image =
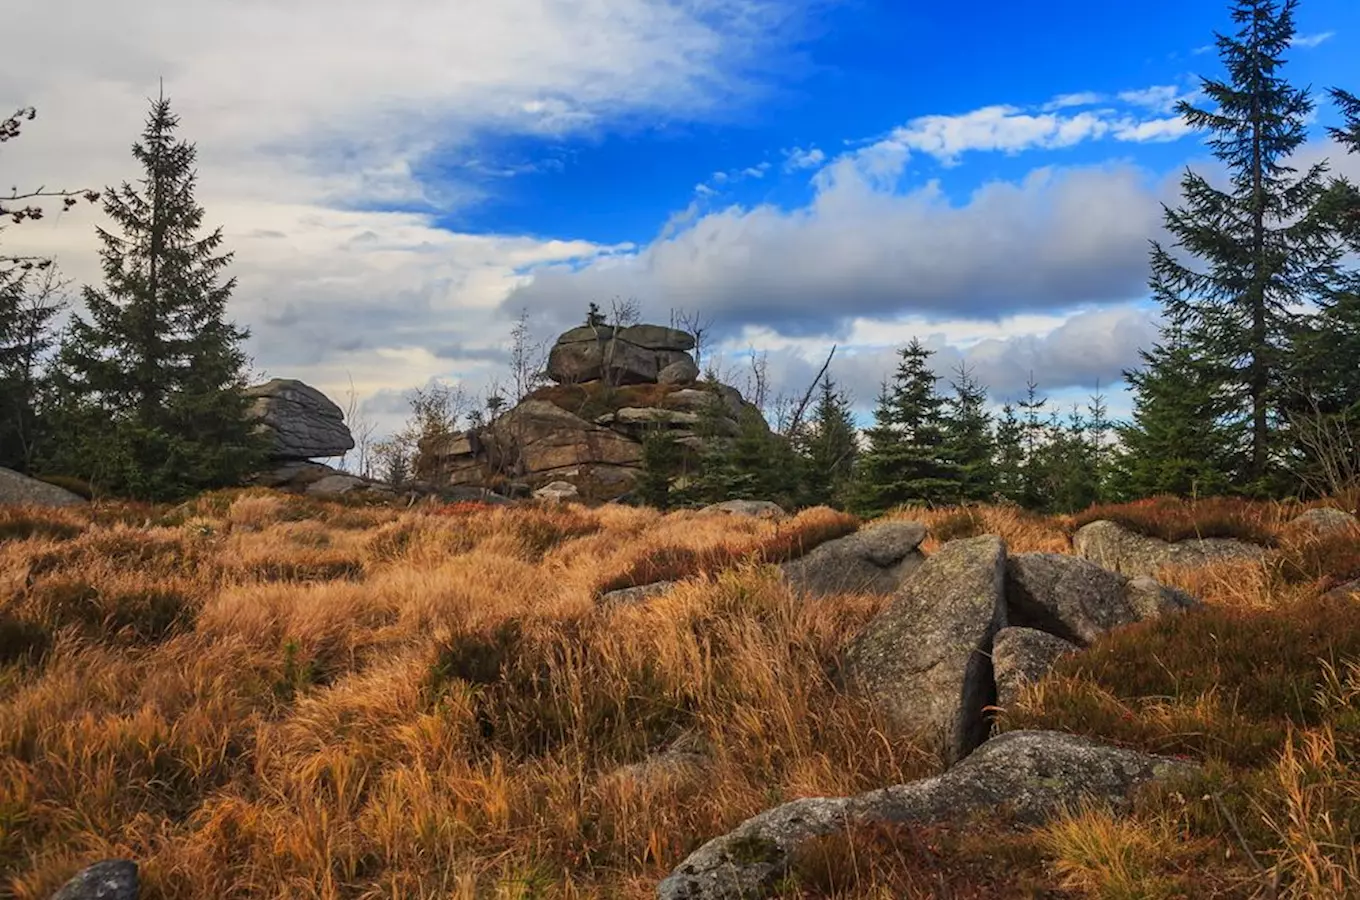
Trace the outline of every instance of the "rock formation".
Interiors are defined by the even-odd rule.
[[[948,770],[937,776],[852,797],[802,799],[767,810],[696,850],[657,887],[660,900],[733,900],[770,895],[807,841],[859,824],[881,822],[929,824],[963,822],[976,813],[997,814],[1017,824],[1039,824],[1063,808],[1088,798],[1125,809],[1132,789],[1146,782],[1188,774],[1195,768],[1189,763],[1103,745],[1085,738],[1053,732],[1014,731],[988,739],[992,704],[1011,705],[1024,685],[1041,679],[1064,654],[1075,653],[1106,630],[1188,608],[1199,601],[1143,576],[1130,578],[1077,558],[1037,552],[1008,557],[1004,543],[993,535],[948,542],[909,574],[892,602],[847,647],[844,681],[872,697],[901,727],[940,739]],[[897,533],[872,529],[854,536],[862,546],[900,547],[918,538],[914,522],[901,524]]]
[[[277,378],[263,384],[247,388],[244,392],[253,402],[250,414],[257,422],[257,431],[267,435],[271,441],[270,460],[278,462],[292,462],[340,456],[354,448],[355,441],[344,421],[342,410],[320,391],[298,380]]]
[[[396,494],[385,485],[339,470],[314,460],[341,456],[356,446],[340,407],[315,388],[295,379],[274,379],[263,384],[247,388],[244,393],[254,401],[249,414],[257,421],[256,431],[269,439],[269,467],[251,480],[253,484],[301,493],[324,499],[356,494],[388,499]]]
[[[986,536],[949,542],[923,563],[907,581],[890,606],[872,620],[847,649],[848,680],[875,698],[891,719],[940,741],[950,763],[961,759],[985,740],[989,726],[984,710],[995,701],[989,653],[995,633],[1007,625],[1004,599],[1005,547],[999,537]]]
[[[494,485],[506,482],[523,484],[535,491],[557,482],[574,485],[582,501],[612,500],[628,494],[637,484],[642,471],[644,434],[659,429],[668,432],[687,454],[697,453],[710,441],[735,436],[745,420],[767,428],[757,408],[729,386],[697,381],[698,369],[689,352],[695,345],[691,334],[651,324],[620,328],[598,325],[574,328],[559,336],[549,354],[547,374],[554,384],[538,389],[486,426],[420,444],[415,465],[416,478],[438,485]]]

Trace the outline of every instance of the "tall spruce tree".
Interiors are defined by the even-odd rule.
[[[986,390],[974,377],[971,370],[960,362],[950,383],[952,394],[946,398],[943,409],[944,457],[958,469],[959,479],[955,502],[978,502],[990,499],[997,488],[996,442],[993,436],[991,417],[986,408],[987,398]]]
[[[1293,87],[1279,74],[1294,34],[1295,0],[1236,0],[1230,14],[1238,29],[1234,35],[1217,35],[1217,49],[1227,71],[1227,80],[1204,78],[1200,83],[1213,108],[1200,109],[1183,100],[1176,109],[1191,127],[1209,131],[1208,145],[1230,173],[1229,187],[1221,190],[1191,170],[1182,178],[1183,207],[1165,210],[1165,226],[1181,253],[1177,256],[1155,241],[1152,250],[1153,290],[1171,320],[1182,329],[1188,356],[1207,364],[1200,376],[1212,373],[1220,380],[1215,389],[1231,401],[1229,413],[1245,433],[1244,443],[1221,475],[1240,470],[1245,489],[1268,491],[1280,451],[1280,388],[1288,372],[1299,304],[1329,294],[1340,254],[1317,204],[1325,190],[1323,162],[1300,174],[1287,161],[1306,138],[1306,125],[1314,104],[1306,90]],[[1174,448],[1174,459],[1190,459],[1190,447]],[[1203,263],[1194,269],[1183,256]],[[1174,355],[1176,365],[1187,361]]]
[[[890,386],[885,384],[874,413],[875,425],[865,432],[869,446],[860,458],[853,494],[853,506],[861,515],[876,516],[907,503],[942,504],[951,502],[956,495],[961,477],[959,468],[944,457],[943,401],[936,389],[936,375],[928,366],[932,353],[914,338],[907,347],[899,351],[900,361]]]
[[[141,138],[131,151],[146,172],[136,188],[128,183],[104,191],[104,209],[120,233],[99,228],[104,286],[87,286],[82,294],[88,317],[75,314],[63,339],[55,375],[63,402],[59,419],[63,432],[56,458],[60,470],[89,479],[97,488],[110,493],[157,500],[182,497],[199,490],[233,484],[260,462],[262,448],[247,417],[248,401],[243,395],[246,360],[240,346],[248,333],[226,320],[226,305],[236,281],[220,277],[232,256],[216,252],[223,241],[220,229],[199,237],[204,211],[195,201],[194,146],[175,137],[178,120],[164,96],[154,102]]]

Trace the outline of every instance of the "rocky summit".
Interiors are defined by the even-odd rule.
[[[732,439],[746,422],[768,429],[758,409],[729,385],[698,380],[699,370],[689,351],[696,345],[691,335],[672,328],[645,324],[618,328],[602,325],[576,327],[562,334],[550,349],[546,374],[555,383],[531,392],[513,407],[482,427],[420,443],[414,468],[418,479],[440,486],[490,486],[508,482],[524,484],[534,492],[556,484],[551,493],[561,497],[565,485],[575,486],[575,498],[587,501],[614,500],[634,490],[643,471],[643,435],[658,429],[669,433],[685,453],[698,454],[709,441]]]

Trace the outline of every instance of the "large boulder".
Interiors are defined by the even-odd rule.
[[[1112,521],[1099,520],[1081,527],[1074,536],[1073,543],[1077,555],[1102,567],[1130,576],[1155,576],[1163,566],[1198,566],[1217,561],[1261,559],[1265,550],[1255,544],[1228,538],[1191,539],[1173,543],[1134,532]]]
[[[984,710],[996,700],[990,656],[993,635],[1007,624],[1004,594],[1006,551],[1000,537],[985,536],[948,542],[909,577],[888,608],[875,617],[853,641],[846,654],[846,678],[876,699],[892,721],[938,741],[950,763],[966,756],[986,739],[990,725]]]
[[[908,576],[924,562],[925,558],[917,549],[926,536],[926,527],[917,522],[894,522],[880,523],[851,535],[821,544],[805,556],[784,564],[781,568],[786,579],[795,592],[808,596],[827,596],[846,593],[866,593],[889,594],[897,591]]]
[[[95,863],[79,872],[52,895],[51,900],[137,900],[139,893],[138,866],[134,861],[123,859],[113,859]]]
[[[1050,671],[1059,658],[1080,649],[1077,645],[1046,632],[1024,627],[1005,627],[998,632],[993,643],[992,660],[997,690],[997,705],[1005,710],[1015,703],[1023,686],[1038,681]]]
[[[1150,579],[1140,581],[1131,591],[1129,578],[1074,556],[1054,553],[1026,553],[1011,556],[1007,562],[1007,599],[1010,623],[1041,629],[1076,644],[1086,646],[1106,631],[1152,617],[1178,604],[1174,595],[1162,593],[1162,587]]]
[[[270,458],[274,460],[302,460],[340,456],[355,447],[355,441],[344,421],[343,413],[339,407],[317,389],[295,379],[274,379],[266,383],[244,389],[244,395],[253,400],[249,415],[258,422],[257,429],[271,440]]]
[[[687,351],[694,346],[694,338],[685,332],[654,325],[637,325],[615,330],[606,326],[581,326],[561,335],[550,350],[547,369],[548,376],[559,383],[580,383],[605,379],[617,385],[656,383],[661,372],[673,365],[687,363],[694,367],[694,361]]]
[[[6,468],[0,468],[0,506],[11,505],[26,505],[46,507],[67,507],[84,505],[88,502],[79,495],[60,487],[21,474]]]
[[[982,746],[959,765],[938,776],[846,798],[806,798],[778,806],[745,821],[734,830],[703,845],[678,866],[658,887],[658,900],[747,900],[771,894],[787,874],[797,851],[810,840],[856,826],[880,823],[931,825],[950,823],[962,825],[979,815],[1002,824],[1036,826],[1086,800],[1126,812],[1132,792],[1149,782],[1183,777],[1194,771],[1192,765],[1172,759],[1104,745],[1073,735],[1041,731],[1017,731],[1000,735]]]

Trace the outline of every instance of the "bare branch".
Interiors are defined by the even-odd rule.
[[[825,375],[838,346],[833,345],[826,359],[815,377],[809,385],[801,401],[792,415],[788,432],[791,436],[795,435],[802,422],[803,417],[815,391],[816,387]]]

